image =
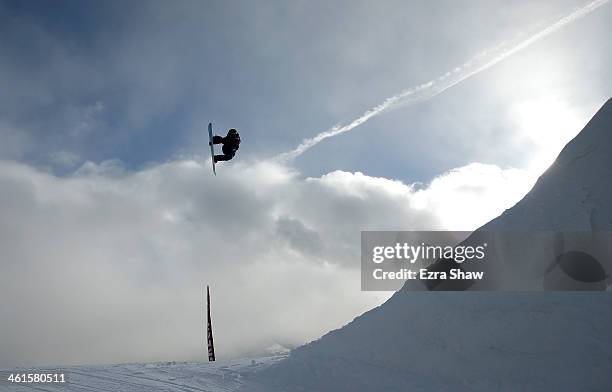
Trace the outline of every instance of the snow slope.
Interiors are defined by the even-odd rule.
[[[62,372],[68,375],[68,384],[50,384],[12,385],[0,383],[0,392],[15,392],[31,390],[55,392],[79,392],[83,391],[98,392],[106,391],[120,392],[218,392],[235,391],[245,386],[245,377],[268,366],[285,356],[270,356],[270,357],[198,363],[181,363],[173,362],[142,364],[129,364],[98,366],[77,366],[57,368],[47,368],[35,370],[44,373]],[[251,382],[246,390],[253,391],[265,391]],[[17,372],[19,369],[0,369],[0,373],[4,375],[7,371]],[[33,370],[22,369],[23,372],[32,372]]]
[[[610,99],[596,114],[580,133],[565,146],[553,164],[538,180],[531,191],[513,207],[481,228],[485,230],[505,230],[518,229],[541,230],[612,230],[612,224],[612,148],[612,99]]]
[[[346,326],[292,352],[289,357],[257,375],[259,379],[284,391],[439,391],[612,391],[612,297],[609,292],[545,292],[525,293],[503,292],[412,292],[400,290],[384,304],[358,317]],[[609,100],[575,139],[564,148],[555,162],[540,178],[534,187],[520,202],[483,227],[488,230],[612,230],[612,100]]]

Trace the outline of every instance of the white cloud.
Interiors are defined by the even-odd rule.
[[[222,165],[218,176],[213,178],[207,161],[180,160],[133,172],[122,169],[119,163],[86,164],[73,175],[62,179],[25,165],[7,161],[0,162],[0,244],[3,254],[0,264],[1,307],[0,366],[47,364],[201,359],[204,354],[203,286],[211,284],[218,356],[235,356],[263,349],[277,341],[283,344],[300,344],[337,327],[386,298],[386,293],[361,293],[359,285],[359,242],[360,230],[471,229],[500,213],[520,198],[527,186],[522,172],[474,163],[440,176],[422,190],[394,180],[338,171],[316,178],[303,178],[295,170],[269,162]]]
[[[495,165],[476,163],[454,169],[434,179],[428,187],[417,192],[414,196],[414,204],[429,211],[434,211],[439,217],[444,228],[450,230],[473,230],[512,206],[526,194],[533,185],[536,178],[535,173],[514,168],[502,169]]]

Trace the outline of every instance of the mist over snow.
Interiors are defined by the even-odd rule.
[[[84,164],[70,176],[60,177],[15,161],[0,161],[0,243],[5,261],[0,265],[1,306],[0,366],[202,359],[204,342],[204,284],[211,284],[215,337],[220,358],[260,353],[276,344],[292,347],[314,339],[388,298],[388,294],[359,292],[359,230],[402,230],[473,229],[515,203],[529,188],[533,180],[524,171],[474,163],[443,174],[428,184],[405,184],[398,181],[336,170],[323,176],[306,178],[293,168],[270,162],[247,162],[222,166],[220,175],[213,178],[208,160],[177,160],[134,171],[126,170],[119,161]]]

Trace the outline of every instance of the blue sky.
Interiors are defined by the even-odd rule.
[[[337,123],[347,121],[399,90],[433,79],[495,44],[533,30],[582,2],[513,2],[512,7],[502,2],[384,2],[374,5],[367,1],[307,2],[165,2],[161,1],[88,3],[65,1],[53,5],[36,2],[4,2],[0,9],[3,26],[1,73],[5,86],[0,114],[5,127],[19,129],[15,149],[2,148],[2,156],[41,165],[50,164],[49,157],[71,154],[75,166],[83,162],[119,159],[131,168],[204,151],[204,127],[209,120],[220,128],[237,127],[245,140],[241,154],[261,158],[290,149],[304,139]],[[598,106],[610,90],[610,43],[605,40],[611,7],[604,8],[429,102],[379,117],[355,132],[324,142],[296,162],[303,173],[317,175],[336,169],[355,170],[413,181],[428,181],[436,174],[471,161],[521,166],[521,156],[533,146],[512,139],[515,125],[508,121],[508,108],[513,103],[550,93],[587,113]],[[557,73],[542,68],[554,66]],[[535,87],[531,72],[538,78]]]
[[[4,323],[0,341],[0,367],[203,359],[202,288],[210,283],[215,301],[215,332],[219,358],[258,354],[277,343],[293,347],[316,338],[387,299],[390,293],[360,292],[359,239],[361,230],[474,230],[516,203],[566,144],[612,94],[612,5],[607,4],[428,101],[387,111],[349,132],[323,141],[289,163],[269,160],[339,123],[348,123],[394,94],[445,75],[488,48],[526,38],[587,3],[579,0],[545,1],[255,1],[6,1],[0,2],[0,261],[0,319]],[[209,120],[219,129],[238,128],[243,142],[235,160],[219,165],[216,178],[211,173],[206,133]]]

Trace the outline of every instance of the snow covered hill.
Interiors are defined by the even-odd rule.
[[[385,303],[357,318],[346,326],[292,352],[289,357],[259,374],[258,378],[285,391],[500,391],[612,391],[612,297],[610,292],[545,292],[525,293],[503,292],[410,292],[402,289]],[[535,186],[518,204],[482,227],[489,230],[612,230],[612,100],[608,100],[576,138],[567,144],[555,162],[540,178]]]

